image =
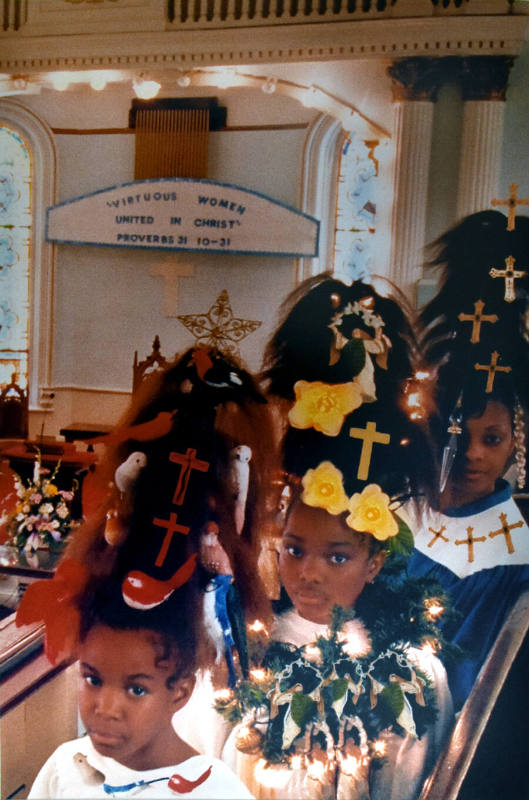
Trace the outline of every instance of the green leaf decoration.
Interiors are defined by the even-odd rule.
[[[348,683],[347,679],[343,678],[335,679],[331,684],[333,702],[341,698],[345,693],[347,691]]]
[[[390,538],[387,542],[388,553],[391,555],[398,555],[408,557],[411,555],[414,547],[414,540],[412,532],[408,525],[401,519],[396,517],[399,529],[397,535]]]
[[[316,703],[308,696],[299,692],[292,695],[291,710],[292,718],[297,725],[303,730],[307,723],[313,715],[316,708]]]
[[[380,695],[391,710],[396,720],[401,713],[404,707],[404,698],[401,688],[395,683],[386,686]]]
[[[365,347],[361,339],[352,338],[341,351],[340,355],[339,366],[340,374],[346,374],[354,377],[359,374],[364,367],[366,358]]]

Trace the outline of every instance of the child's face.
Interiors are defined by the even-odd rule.
[[[366,544],[339,517],[331,515],[322,509],[309,507],[297,501],[290,512],[282,539],[279,563],[281,581],[289,597],[299,614],[310,621],[324,624],[329,623],[333,606],[353,607],[365,584],[376,576],[383,564],[385,555],[381,552],[370,557]]]
[[[512,453],[514,444],[513,440],[511,416],[506,407],[498,402],[490,401],[481,417],[473,417],[466,420],[465,431],[468,444],[461,461],[454,470],[453,489],[456,494],[462,496],[462,502],[468,503],[491,494],[494,490],[496,481],[504,473],[507,462]]]
[[[79,701],[81,718],[96,750],[102,755],[112,757],[121,764],[135,770],[143,770],[176,764],[174,747],[181,744],[171,726],[171,718],[175,711],[186,703],[192,688],[192,678],[167,683],[174,670],[174,665],[168,661],[156,663],[159,654],[149,631],[116,630],[100,623],[91,628],[79,649],[80,677]]]

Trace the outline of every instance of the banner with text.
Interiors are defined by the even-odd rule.
[[[107,188],[63,202],[47,209],[46,241],[61,243],[183,250],[312,257],[318,254],[319,221],[308,215],[257,192],[221,182],[183,178],[166,178],[131,182]]]

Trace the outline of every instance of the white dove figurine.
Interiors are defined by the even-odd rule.
[[[250,447],[246,445],[238,445],[230,450],[229,487],[235,500],[234,516],[237,533],[240,534],[244,526],[246,505],[249,485],[249,480],[250,468],[249,463],[252,457],[252,451]]]
[[[146,454],[140,451],[133,451],[124,462],[117,467],[114,477],[116,485],[120,492],[125,493],[131,490],[138,478],[141,471],[147,464],[147,458]]]

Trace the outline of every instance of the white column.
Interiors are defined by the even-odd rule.
[[[432,137],[434,105],[431,100],[404,99],[395,102],[394,132],[395,146],[395,163],[391,233],[390,278],[404,292],[411,302],[415,303],[417,280],[421,277],[424,258],[428,180]]]
[[[499,174],[501,159],[503,124],[505,103],[501,100],[467,100],[464,105],[462,136],[459,167],[459,180],[456,211],[457,219],[484,209],[490,208],[491,200],[497,196]]]

